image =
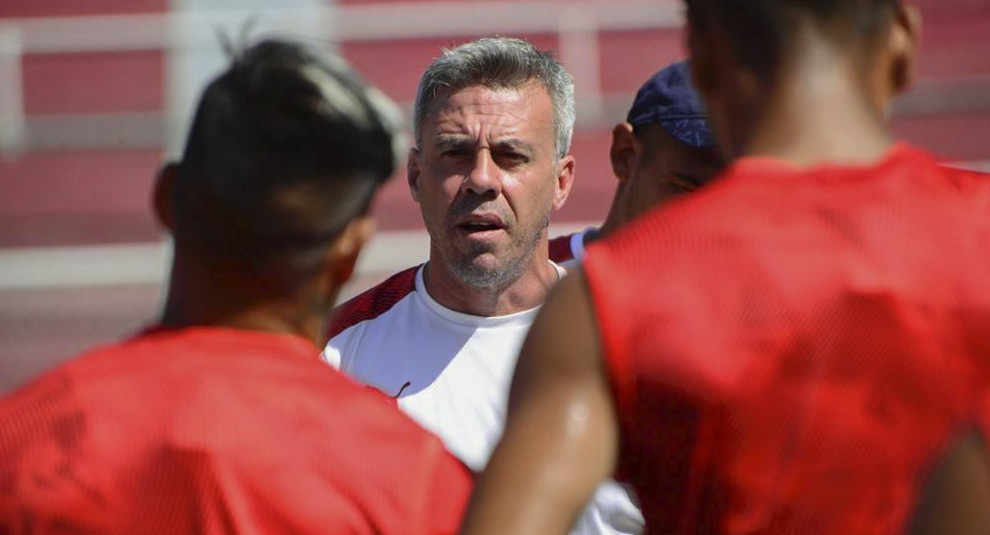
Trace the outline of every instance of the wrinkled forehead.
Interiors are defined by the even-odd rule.
[[[483,103],[505,105],[510,105],[516,103],[529,103],[544,98],[549,102],[550,96],[545,87],[537,79],[530,79],[518,84],[510,85],[477,83],[461,87],[449,87],[438,90],[428,103],[426,110],[426,119],[435,118],[437,114],[453,106],[459,106],[469,103]]]
[[[546,141],[553,143],[553,108],[547,92],[539,83],[535,82],[516,88],[492,88],[478,85],[455,90],[446,90],[433,101],[426,115],[422,137],[424,142],[458,135],[496,137],[515,137],[532,138],[536,142],[541,137],[546,137]]]

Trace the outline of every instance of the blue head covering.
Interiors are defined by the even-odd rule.
[[[700,97],[691,82],[690,61],[683,61],[668,66],[654,75],[639,89],[627,117],[627,122],[634,126],[642,126],[655,123],[659,124],[672,136],[680,141],[697,148],[713,148],[717,142],[707,119],[708,116]]]

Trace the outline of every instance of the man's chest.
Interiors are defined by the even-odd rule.
[[[493,447],[502,431],[509,390],[519,350],[528,329],[524,327],[508,329],[480,329],[470,333],[436,333],[432,336],[413,336],[402,342],[395,338],[393,343],[378,345],[379,354],[363,360],[367,365],[358,364],[349,373],[359,380],[397,399],[400,408],[422,425],[442,438],[449,449],[473,469],[483,468]]]

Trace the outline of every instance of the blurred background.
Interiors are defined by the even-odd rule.
[[[413,0],[0,0],[0,395],[40,371],[92,345],[113,340],[152,322],[159,309],[169,257],[168,243],[149,211],[150,187],[163,160],[178,155],[198,92],[224,65],[220,34],[236,43],[266,35],[290,36],[341,54],[410,113],[419,75],[440,50],[486,34],[526,37],[542,49],[553,49],[576,78],[579,110],[573,150],[578,162],[576,183],[569,202],[553,221],[552,236],[599,223],[607,211],[614,184],[608,161],[610,128],[622,120],[637,88],[651,73],[685,56],[682,31],[683,15],[680,0],[523,1]],[[898,136],[930,149],[950,164],[990,171],[990,0],[916,0],[924,15],[925,29],[918,86],[898,102],[892,124]],[[346,297],[426,258],[428,242],[415,204],[409,199],[402,169],[377,200],[379,234],[362,260],[356,280],[346,290]]]

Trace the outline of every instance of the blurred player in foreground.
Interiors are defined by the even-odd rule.
[[[462,532],[469,534],[563,534],[597,483],[612,474],[635,485],[650,533],[861,534],[990,532],[990,471],[985,444],[990,333],[990,181],[986,176],[941,168],[926,152],[891,139],[885,123],[890,98],[910,83],[919,27],[918,13],[893,0],[689,0],[690,46],[696,85],[704,96],[721,145],[736,163],[712,184],[664,211],[654,212],[590,247],[583,265],[553,292],[525,343],[514,379],[506,432],[480,481]]]
[[[700,97],[690,82],[690,62],[682,61],[666,67],[647,80],[639,90],[624,123],[614,126],[610,153],[613,172],[619,181],[609,213],[601,227],[555,238],[549,242],[551,260],[569,266],[583,259],[586,245],[611,233],[654,207],[680,195],[694,191],[709,182],[722,167],[722,161]]]
[[[286,41],[266,41],[241,53],[203,93],[182,161],[164,169],[156,188],[156,213],[174,236],[175,254],[167,303],[159,325],[121,343],[82,355],[28,385],[0,403],[0,532],[12,534],[57,532],[130,534],[249,533],[449,533],[455,531],[469,491],[470,472],[384,397],[356,385],[318,359],[330,309],[374,226],[367,213],[374,192],[392,173],[396,164],[395,107],[335,59],[323,59]]]

